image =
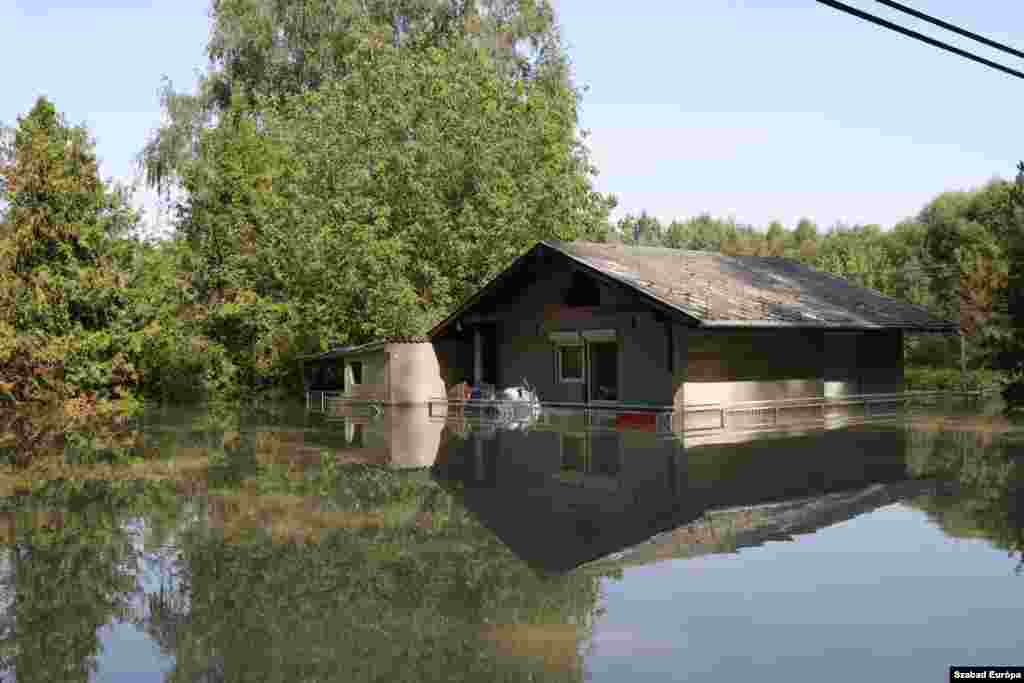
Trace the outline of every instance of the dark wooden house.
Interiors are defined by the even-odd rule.
[[[923,308],[886,296],[785,258],[727,256],[716,253],[583,242],[541,242],[525,254],[429,332],[445,387],[461,382],[516,385],[524,378],[536,387],[543,402],[646,404],[667,406],[903,392],[903,335],[910,333],[957,334],[958,324],[936,318]]]

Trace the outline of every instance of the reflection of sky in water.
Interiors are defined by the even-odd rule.
[[[898,503],[800,538],[794,543],[772,543],[730,554],[664,562],[625,570],[623,580],[604,580],[606,614],[598,622],[587,667],[594,681],[641,680],[693,680],[713,673],[716,680],[755,680],[770,666],[772,680],[884,681],[945,681],[950,664],[1020,665],[1020,618],[1024,610],[1023,577],[1013,575],[1014,562],[986,541],[951,539],[917,510]]]
[[[174,658],[162,655],[157,645],[132,624],[116,624],[102,628],[100,635],[104,650],[97,658],[97,672],[93,679],[97,683],[163,683],[165,673],[170,672],[174,665]]]
[[[174,658],[161,653],[159,648],[138,626],[128,623],[115,623],[102,628],[99,635],[102,643],[102,651],[97,658],[97,671],[93,678],[96,683],[163,682],[165,673],[173,670]],[[125,525],[132,531],[133,543],[142,556],[139,577],[140,587],[146,595],[157,593],[161,588],[168,589],[175,586],[171,566],[178,553],[172,548],[163,548],[158,552],[144,552],[145,520],[134,520]],[[144,596],[139,596],[133,601],[132,608],[139,614],[144,614],[146,609]]]

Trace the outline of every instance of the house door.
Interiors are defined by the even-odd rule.
[[[618,344],[613,341],[602,341],[600,342],[588,342],[587,346],[588,356],[588,400],[593,401],[619,401],[618,362]]]

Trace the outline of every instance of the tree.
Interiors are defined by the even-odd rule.
[[[591,188],[593,169],[576,131],[577,93],[568,86],[506,78],[488,53],[454,38],[443,46],[422,50],[366,45],[345,57],[345,78],[332,78],[315,89],[288,97],[258,99],[259,117],[245,115],[249,103],[239,100],[222,122],[201,135],[197,158],[183,167],[183,198],[178,229],[196,257],[193,280],[210,312],[205,334],[225,347],[248,380],[282,379],[295,368],[293,357],[333,339],[356,342],[386,335],[421,333],[540,239],[603,238],[611,202]]]
[[[149,140],[140,156],[150,183],[165,190],[177,179],[183,164],[198,155],[200,134],[224,119],[265,106],[261,99],[279,100],[321,87],[325,83],[348,75],[353,55],[371,45],[421,51],[447,44],[453,38],[486,52],[504,76],[522,82],[545,80],[555,85],[568,83],[567,59],[558,34],[554,13],[547,0],[286,0],[213,0],[211,8],[212,30],[207,49],[210,64],[195,93],[176,92],[171,83],[165,82],[162,95],[166,122]]]
[[[652,246],[662,246],[665,238],[665,231],[659,220],[643,211],[639,216],[628,215],[619,220],[616,227],[622,241],[626,244]]]
[[[1010,376],[1002,395],[1010,411],[1024,410],[1024,162],[1020,162],[1016,181],[1010,191],[1006,207],[1009,223],[1014,226],[1008,231],[1008,267],[1006,292],[1007,320],[1006,330],[1001,339],[1001,346],[996,356],[996,365]]]
[[[128,206],[123,189],[108,186],[100,180],[92,141],[83,127],[70,126],[47,99],[41,98],[6,136],[0,149],[0,205],[5,206],[0,219],[0,394],[19,402],[57,402],[72,416],[96,407],[100,403],[130,398],[137,372],[130,359],[127,331],[119,325],[130,302],[126,289],[132,254],[130,235],[137,223],[137,214]]]

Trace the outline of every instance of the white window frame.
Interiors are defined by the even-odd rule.
[[[565,384],[581,384],[585,382],[587,369],[586,347],[582,341],[578,341],[574,343],[556,343],[555,347],[556,365],[556,376],[559,382]],[[580,377],[567,377],[563,375],[562,358],[563,349],[575,349],[579,351],[580,355]]]
[[[357,362],[360,366],[360,375],[364,374],[366,369],[365,364],[362,360],[347,360],[345,363],[345,388],[348,389],[350,387],[361,386],[365,377],[361,377],[359,382],[355,381],[354,373],[352,371],[352,364]]]

